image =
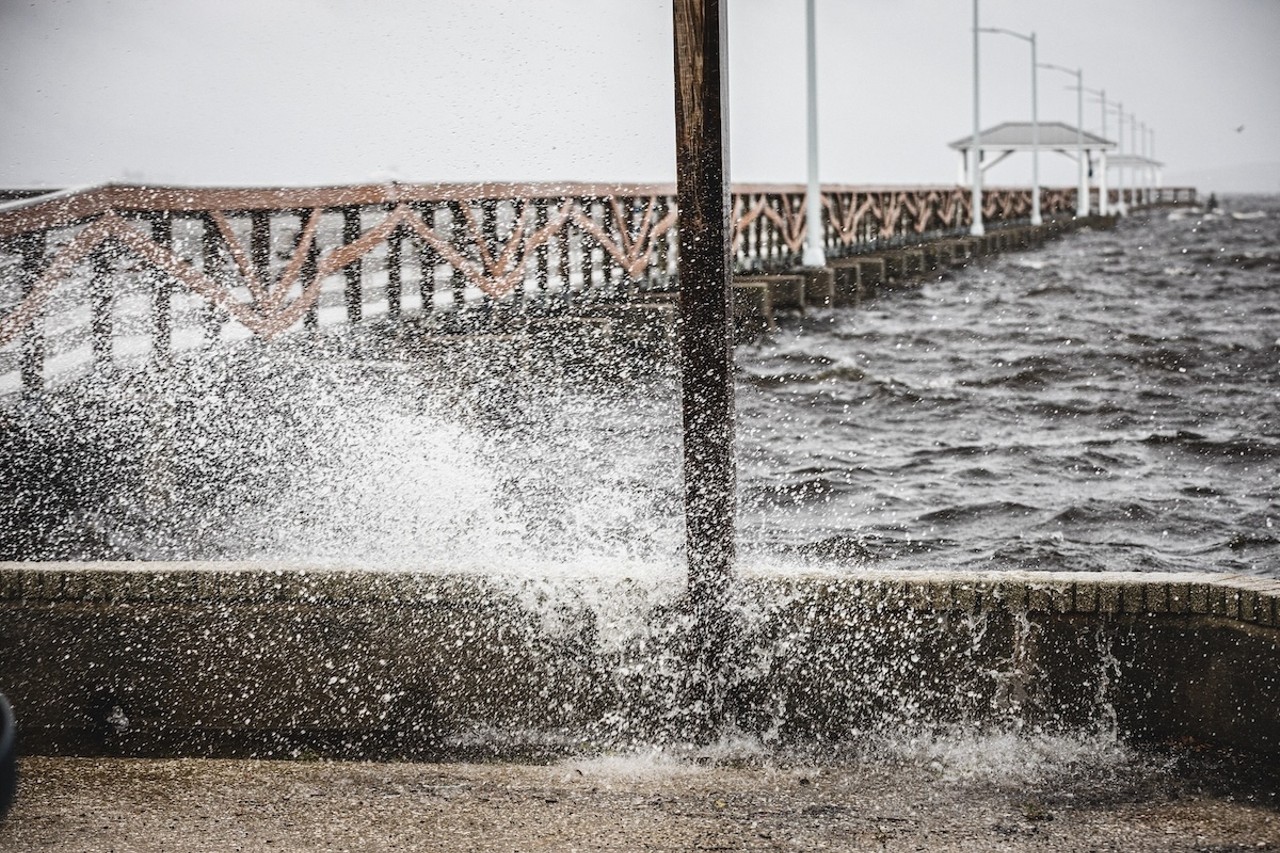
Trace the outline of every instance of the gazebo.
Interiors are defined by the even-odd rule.
[[[1149,202],[1152,190],[1161,188],[1163,184],[1163,162],[1138,154],[1119,154],[1104,160],[1102,169],[1116,169],[1120,176],[1117,186],[1121,189],[1120,205],[1123,212],[1126,202],[1123,191],[1126,185],[1125,176],[1129,177],[1128,185],[1132,199],[1137,203]]]
[[[1096,154],[1100,162],[1096,173],[1099,177],[1100,198],[1105,198],[1106,192],[1107,153],[1116,149],[1116,143],[1062,122],[1038,122],[1038,144],[1034,141],[1037,131],[1031,122],[1006,122],[984,130],[979,134],[978,143],[982,173],[1016,153],[1036,151],[1052,151],[1077,160],[1083,155],[1082,172],[1089,175]],[[950,143],[949,147],[960,153],[959,183],[964,186],[971,182],[969,167],[974,138],[970,135]]]

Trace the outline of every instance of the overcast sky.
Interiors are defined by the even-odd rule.
[[[67,186],[119,180],[222,185],[321,184],[385,179],[669,181],[674,175],[670,0],[0,0],[0,186]],[[1041,61],[1084,68],[1086,86],[1104,89],[1156,130],[1155,155],[1167,163],[1166,184],[1191,178],[1205,191],[1280,190],[1280,0],[982,0],[982,24],[1038,33]],[[850,183],[950,183],[956,181],[956,155],[945,145],[971,131],[971,0],[817,0],[822,179]],[[804,0],[730,0],[731,170],[735,181],[804,180]],[[1029,45],[1008,36],[984,35],[982,44],[983,124],[1030,119]],[[1077,109],[1070,76],[1047,70],[1040,74],[1041,119],[1074,123]],[[1073,184],[1075,166],[1062,156],[1046,155],[1040,168],[1047,184]],[[1030,174],[1029,154],[992,169],[991,183],[1022,183]],[[1099,106],[1087,103],[1084,127],[1099,131]]]

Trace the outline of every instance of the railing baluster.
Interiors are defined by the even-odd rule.
[[[162,368],[168,367],[172,358],[172,308],[173,280],[168,274],[155,269],[150,274],[152,289],[153,338],[152,361],[155,366]],[[168,212],[151,213],[152,241],[166,251],[171,251],[173,242],[172,219]]]
[[[562,227],[557,238],[557,273],[560,284],[560,288],[554,304],[556,309],[563,309],[568,307],[570,295],[571,255],[571,226],[567,221]]]
[[[767,261],[772,265],[776,263],[782,254],[783,244],[777,224],[770,219],[766,225],[768,250],[766,254]],[[771,208],[780,207],[781,198],[770,195],[764,195],[761,200]]]
[[[617,266],[611,254],[601,245],[601,260],[600,264],[602,277],[600,294],[602,299],[609,299],[616,298],[615,270]],[[612,204],[605,200],[601,205],[602,218],[601,223],[601,228],[604,233],[613,237],[615,241],[619,241],[619,234],[627,225],[626,220],[618,221],[614,213]],[[613,199],[622,204],[626,204],[626,199]]]
[[[419,291],[422,315],[428,315],[434,312],[435,279],[438,260],[438,254],[434,248],[424,242],[417,242],[417,255],[419,271]],[[437,208],[432,204],[426,203],[417,208],[419,214],[427,226],[434,230],[436,226],[436,218]]]
[[[625,209],[630,211],[629,220],[626,225],[630,232],[638,234],[643,218],[644,211],[648,206],[648,200],[633,196]],[[621,295],[624,299],[630,300],[635,298],[637,290],[636,282],[628,271],[620,267],[620,281],[623,291]],[[651,251],[646,257],[646,270],[651,269],[652,257]],[[647,239],[647,235],[642,234],[640,239]]]
[[[502,245],[497,230],[497,209],[498,203],[496,199],[488,198],[480,201],[481,215],[481,238],[487,246],[489,251],[496,257],[499,253],[498,246]],[[485,294],[481,300],[486,320],[495,320],[495,312],[500,311],[502,307],[498,298]]]
[[[344,293],[347,318],[350,323],[358,323],[362,318],[363,310],[362,279],[363,264],[362,259],[355,259],[343,268],[346,284]],[[342,239],[345,246],[357,241],[361,234],[361,212],[359,206],[350,206],[342,208],[343,222],[343,230]]]
[[[765,218],[761,216],[753,220],[746,230],[746,240],[748,248],[748,255],[753,271],[762,268],[767,252],[765,225]],[[748,194],[744,199],[744,212],[750,211],[758,202],[758,197]]]
[[[23,334],[22,353],[20,372],[23,392],[35,394],[42,390],[45,353],[45,344],[43,330],[44,310],[40,309],[32,317]],[[47,234],[42,231],[25,235],[17,241],[21,258],[21,296],[24,301],[30,297],[43,271]]]
[[[539,245],[536,251],[536,264],[535,281],[538,298],[537,307],[539,311],[545,311],[549,278],[550,240]],[[549,220],[549,201],[545,199],[538,199],[535,203],[535,230],[539,231],[545,227]]]
[[[304,329],[311,334],[319,329],[319,311],[321,299],[323,293],[322,284],[315,281],[318,273],[318,265],[320,250],[318,238],[311,243],[304,259],[300,274],[304,289],[314,282],[316,287],[316,294],[304,315]]]
[[[402,249],[403,235],[398,227],[388,237],[387,262],[387,274],[388,278],[386,292],[388,320],[396,321],[400,319],[402,308]]]
[[[250,213],[250,249],[252,262],[257,275],[265,290],[270,285],[271,223],[271,215],[269,211],[257,210]]]
[[[670,229],[666,234],[659,235],[655,242],[655,253],[656,257],[652,269],[656,271],[657,285],[658,289],[666,289],[670,276],[670,235],[674,229]],[[670,208],[670,202],[668,197],[663,196],[656,199],[653,221],[655,225],[665,218]],[[650,281],[650,288],[655,283]]]
[[[462,211],[462,202],[450,202],[448,208],[450,212],[451,226],[451,240],[455,248],[461,253],[465,255],[468,248]],[[462,272],[451,265],[448,282],[452,301],[452,307],[455,314],[463,311],[465,307],[465,291],[466,283]]]
[[[201,241],[202,253],[201,261],[204,274],[215,281],[221,282],[225,280],[224,272],[220,267],[220,260],[218,244],[219,235],[211,215],[206,214],[201,218],[203,224]],[[207,300],[202,307],[201,324],[206,345],[212,345],[219,338],[221,331],[221,320],[218,307],[212,300]]]
[[[581,292],[581,301],[586,301],[591,299],[593,295],[595,272],[594,252],[595,248],[594,241],[589,233],[579,228],[579,247],[582,283]],[[591,220],[595,221],[595,199],[587,198],[583,200],[583,209],[585,217]]]
[[[92,270],[90,283],[92,363],[94,371],[100,373],[109,369],[113,361],[113,349],[112,342],[113,326],[112,309],[113,305],[112,282],[113,265],[110,256],[100,247],[92,256],[91,261]]]

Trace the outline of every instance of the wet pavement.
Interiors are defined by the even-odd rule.
[[[585,759],[552,764],[426,764],[295,761],[30,758],[23,761],[19,800],[0,830],[0,851],[150,852],[157,851],[683,851],[716,850],[973,851],[1211,851],[1280,850],[1280,814],[1273,790],[1225,791],[1203,775],[1171,772],[1168,762],[1135,762],[1104,773],[1052,773],[1040,778],[958,775],[933,765],[872,762],[746,762],[705,764],[652,756]]]

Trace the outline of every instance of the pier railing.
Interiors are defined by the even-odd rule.
[[[406,185],[394,184],[321,188],[223,189],[110,185],[34,195],[18,193],[0,206],[0,391],[38,391],[47,380],[146,359],[163,368],[177,353],[251,336],[266,338],[377,319],[421,318],[438,328],[508,325],[531,317],[587,312],[604,303],[643,300],[675,291],[676,203],[673,185],[525,184]],[[834,258],[966,232],[970,221],[970,195],[964,187],[827,187],[823,189],[824,246]],[[736,268],[743,272],[781,271],[798,266],[806,236],[803,185],[741,185],[733,192]],[[1030,190],[991,187],[984,196],[984,219],[991,226],[1022,224],[1030,217]],[[1074,189],[1047,189],[1041,192],[1044,216],[1068,216],[1075,207]],[[1178,202],[1188,191],[1165,188],[1163,198]]]

